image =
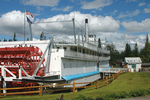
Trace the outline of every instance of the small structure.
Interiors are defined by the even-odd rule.
[[[141,68],[142,66],[142,71],[150,71],[150,63],[142,63]]]
[[[141,64],[142,62],[140,58],[141,57],[125,57],[125,61],[124,59],[125,66],[124,64],[123,68],[130,68],[131,70],[131,72],[136,72],[134,71],[138,72],[141,68]]]

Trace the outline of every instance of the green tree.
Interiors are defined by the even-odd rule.
[[[29,38],[27,38],[27,41],[29,41]]]
[[[124,53],[124,57],[131,57],[132,56],[132,52],[131,49],[130,44],[126,43],[126,45]]]
[[[16,37],[16,33],[14,33],[14,36],[13,41],[17,41]]]
[[[12,42],[12,39],[9,39],[9,42]]]
[[[115,50],[115,46],[112,41],[110,44],[109,42],[106,46],[106,49],[111,51]]]
[[[99,37],[98,42],[98,48],[102,48],[101,45],[101,41]]]
[[[132,56],[134,57],[138,57],[139,55],[139,53],[137,43],[136,43],[132,52]]]
[[[7,39],[5,37],[3,41],[6,42],[7,42]]]
[[[119,52],[115,49],[115,45],[111,42],[112,43],[108,43],[106,46],[106,49],[110,51],[110,62],[109,60],[110,65],[112,65],[116,64],[116,60],[118,59]]]
[[[148,34],[147,34],[146,38],[145,47],[143,49],[142,48],[140,53],[142,61],[144,63],[149,63],[150,61],[150,46]]]
[[[42,32],[40,36],[40,40],[44,40],[44,32]]]

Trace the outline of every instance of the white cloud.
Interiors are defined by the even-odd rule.
[[[145,13],[150,13],[150,8],[146,8],[144,9]]]
[[[66,12],[70,11],[73,7],[74,6],[68,6],[64,8],[57,8],[55,7],[50,10],[54,11],[61,11]]]
[[[79,12],[72,12],[69,14],[61,15],[63,14],[58,15],[45,19],[36,19],[35,22],[46,22],[57,21],[72,20],[75,16],[76,22],[76,30],[84,28],[85,24],[84,25],[85,18],[88,18],[89,20],[89,31],[92,32],[94,31],[96,34],[98,31],[103,32],[114,32],[118,30],[120,26],[120,22],[119,21],[114,19],[110,16],[103,17],[101,16],[93,16],[90,14],[83,14]],[[0,17],[0,25],[1,29],[0,30],[0,34],[6,34],[12,36],[14,32],[21,35],[25,32],[23,32],[24,28],[24,13],[23,13],[19,11],[13,11],[2,15],[2,17]],[[71,22],[61,23],[60,22],[54,23],[47,23],[34,25],[33,23],[32,27],[33,35],[35,36],[39,36],[43,30],[37,26],[43,27],[42,28],[49,33],[53,33],[49,35],[64,34],[68,34],[73,35],[73,32],[72,21]],[[26,33],[29,34],[28,25],[27,21],[26,24]]]
[[[141,12],[137,9],[138,10],[136,10],[132,12],[128,12],[128,11],[124,14],[125,13],[121,13],[117,18],[129,17],[136,16]]]
[[[124,51],[125,49],[126,43],[129,43],[132,49],[133,49],[136,42],[138,45],[139,50],[144,47],[145,40],[146,36],[144,35],[134,36],[130,34],[126,34],[115,32],[99,32],[101,33],[97,34],[97,37],[101,39],[101,42],[102,40],[104,45],[105,43],[105,39],[109,42],[113,42],[114,46],[115,44],[116,49],[120,51]]]
[[[84,2],[82,8],[83,9],[98,9],[105,6],[111,5],[113,1],[111,0],[93,0],[95,1],[88,2]]]
[[[145,5],[147,3],[139,3],[138,6],[140,6],[140,7]]]
[[[63,14],[58,15],[45,19],[36,19],[35,22],[48,22],[57,21],[72,20],[72,17],[73,19],[75,15],[76,22],[75,20],[76,29],[76,33],[79,29],[80,30],[85,27],[85,18],[88,18],[89,20],[89,33],[93,33],[93,29],[94,31],[94,32],[97,36],[97,38],[101,37],[101,40],[104,40],[106,37],[109,42],[113,41],[113,42],[118,50],[124,50],[125,44],[128,43],[132,43],[137,42],[140,49],[142,46],[142,42],[144,45],[144,41],[145,37],[144,34],[142,39],[141,37],[143,36],[133,36],[129,34],[117,33],[119,32],[117,32],[120,26],[120,22],[119,21],[114,19],[110,16],[104,16],[106,17],[100,16],[93,16],[90,14],[85,14],[78,12],[70,12],[72,13],[61,15]],[[64,22],[50,23],[33,24],[32,26],[32,30],[33,36],[35,36],[39,37],[42,31],[44,31],[47,36],[51,36],[53,35],[58,38],[63,39],[70,39],[71,43],[73,41],[72,36],[73,38],[73,28],[72,21],[68,22]],[[23,36],[24,30],[24,13],[17,11],[13,10],[15,11],[12,11],[2,15],[0,18],[0,35],[5,34],[13,37],[13,33],[15,32],[17,33],[17,37],[20,36],[24,37]],[[124,22],[125,25],[123,26],[127,29],[129,29],[130,28],[126,26],[134,27],[132,28],[135,29],[136,24],[140,25],[138,27],[138,28],[142,26],[138,22],[134,24],[130,25],[130,23]],[[145,27],[143,30],[147,30],[150,28],[148,28],[150,22],[150,18],[145,20],[140,23],[143,23],[147,28]],[[28,34],[29,36],[29,32],[28,23],[26,23],[26,38]],[[39,26],[43,28],[42,29],[40,28],[39,27]],[[130,30],[133,31],[135,31],[134,30]],[[141,31],[142,31],[142,29],[140,30]]]
[[[39,13],[40,12],[43,10],[44,10],[44,8],[39,6],[37,7],[36,7]]]
[[[25,0],[25,4],[28,5],[41,6],[48,6],[53,7],[58,5],[59,0]]]
[[[144,20],[140,23],[136,21],[128,22],[122,22],[122,24],[126,29],[128,32],[137,32],[135,33],[144,32],[150,32],[150,27],[149,29],[150,23],[150,19],[148,18]]]
[[[7,13],[2,15],[0,18],[0,28],[1,26],[0,30],[0,34],[14,35],[12,34],[15,32],[17,32],[21,34],[22,31],[23,33],[23,28],[24,22],[23,24],[24,20],[24,13],[22,13],[19,11],[13,10],[15,11],[9,12]]]
[[[112,15],[114,15],[119,11],[115,10],[110,14]]]

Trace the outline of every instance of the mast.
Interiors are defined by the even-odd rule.
[[[85,19],[85,41],[88,42],[89,42],[88,33],[88,19]]]
[[[32,34],[31,23],[29,23],[30,33],[30,38],[31,42],[33,39],[32,38]]]
[[[26,10],[25,8],[24,19],[24,43],[25,41],[25,20]]]
[[[72,18],[73,23],[73,27],[74,37],[74,42],[76,45],[76,36],[75,29],[75,25],[74,18]]]

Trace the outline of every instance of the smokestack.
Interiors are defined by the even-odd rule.
[[[89,41],[88,34],[88,19],[85,19],[85,41],[88,42]]]

